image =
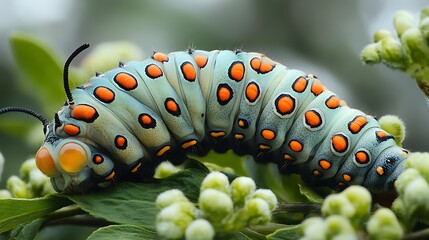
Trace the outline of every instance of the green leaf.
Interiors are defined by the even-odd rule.
[[[161,193],[170,189],[180,189],[192,201],[196,202],[198,198],[201,183],[208,172],[197,169],[186,169],[175,174],[168,178],[147,183],[143,183],[123,182],[118,184],[114,187],[97,192],[89,193],[83,195],[81,194],[70,195],[69,198],[81,207],[85,211],[95,216],[100,217],[112,222],[124,224],[132,224],[141,226],[154,231],[155,229],[155,219],[158,212],[155,205],[156,197]]]
[[[267,235],[267,240],[286,240],[291,239],[289,240],[299,239],[300,237],[299,230],[299,226],[289,226],[291,227],[287,227],[276,230],[274,233]]]
[[[315,203],[319,203],[322,204],[324,200],[325,199],[314,191],[314,190],[307,186],[303,184],[298,184],[300,192],[303,195],[311,202]]]
[[[18,65],[18,70],[24,74],[28,79],[23,86],[31,93],[37,94],[38,99],[41,99],[46,112],[52,112],[57,110],[59,104],[65,101],[65,96],[63,88],[62,73],[62,65],[52,50],[40,42],[24,34],[13,34],[10,39],[13,55]]]
[[[10,239],[13,240],[15,239],[20,240],[33,240],[34,238],[37,234],[38,233],[41,226],[44,222],[44,219],[40,218],[39,218],[27,224],[24,224],[17,227],[13,229],[10,235]]]
[[[150,240],[151,239],[159,239],[159,237],[155,232],[136,225],[112,225],[100,228],[92,233],[86,240],[104,240],[109,239],[122,240],[120,239],[127,240],[132,240],[136,239],[137,240],[146,239]]]
[[[43,198],[25,199],[19,199],[15,198],[9,199],[0,199],[0,233],[7,231],[21,224],[28,223],[38,218],[43,217],[52,212],[60,208],[71,204],[69,200],[66,198],[61,197],[57,195],[49,195]]]

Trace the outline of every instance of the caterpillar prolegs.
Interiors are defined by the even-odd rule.
[[[204,153],[209,147],[219,151],[232,149],[239,154],[251,154],[259,162],[276,162],[281,172],[299,172],[306,181],[323,182],[332,187],[343,187],[353,184],[361,184],[373,192],[392,191],[394,182],[403,169],[408,152],[396,145],[393,137],[381,129],[376,119],[348,106],[324,86],[316,76],[286,67],[259,53],[239,51],[209,51],[193,50],[174,52],[167,54],[156,52],[148,59],[120,64],[115,68],[91,78],[88,82],[70,92],[68,85],[67,73],[69,64],[75,56],[90,45],[83,45],[72,54],[65,64],[64,81],[68,102],[56,113],[53,122],[29,110],[18,108],[4,108],[0,112],[22,111],[38,117],[43,123],[46,136],[44,143],[36,154],[36,164],[43,173],[50,177],[56,191],[74,192],[82,191],[95,185],[109,183],[120,171],[130,175],[143,174],[144,170],[163,159],[179,158],[189,152]]]

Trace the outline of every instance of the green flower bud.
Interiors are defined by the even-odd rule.
[[[408,169],[407,169],[402,173],[400,175],[396,181],[395,182],[395,187],[398,192],[402,195],[404,194],[405,190],[409,183],[418,178],[421,178],[421,176],[417,169],[410,168]]]
[[[398,116],[390,115],[385,115],[378,120],[379,123],[381,128],[392,135],[395,139],[395,141],[398,146],[402,146],[402,143],[405,137],[406,131],[405,125],[402,120],[397,117]]]
[[[423,18],[419,26],[420,30],[421,31],[423,36],[427,43],[428,42],[429,44],[429,17],[428,17],[424,19]]]
[[[420,66],[418,70],[414,71],[414,74],[410,74],[412,77],[413,75],[416,80],[417,84],[419,87],[428,98],[429,96],[429,66]]]
[[[175,166],[171,163],[168,161],[163,161],[156,167],[154,177],[159,179],[166,178],[181,170],[181,169]]]
[[[395,14],[393,24],[398,34],[398,36],[400,36],[406,31],[409,29],[416,27],[417,23],[415,18],[409,13],[405,11],[399,11]]]
[[[195,220],[195,214],[196,210],[194,205],[189,202],[178,202],[180,203],[175,203],[162,209],[157,216],[156,221],[156,228],[159,235],[168,239],[175,239],[183,237],[187,228],[191,222]]]
[[[429,153],[413,152],[415,153],[410,154],[405,163],[405,167],[408,168],[412,168],[417,170],[426,180],[427,181],[429,181]]]
[[[420,20],[422,21],[424,19],[429,17],[429,7],[426,7],[422,9],[420,13]]]
[[[46,182],[49,182],[50,184],[50,178],[46,176],[38,169],[33,169],[35,170],[30,171],[28,175],[29,183],[33,192],[38,193],[40,193],[42,190]]]
[[[354,206],[345,195],[341,194],[330,194],[324,201],[322,206],[321,211],[324,216],[336,215],[340,215],[350,219],[351,218],[355,215],[356,211]]]
[[[391,209],[395,214],[397,216],[401,219],[404,219],[405,217],[406,212],[404,204],[401,198],[398,197],[393,201]]]
[[[212,189],[207,189],[200,193],[199,200],[199,206],[202,211],[207,218],[215,222],[220,221],[226,216],[232,214],[233,210],[233,203],[230,197],[225,193],[218,190]]]
[[[327,239],[326,235],[327,235],[326,230],[324,219],[319,217],[313,217],[305,220],[300,224],[300,234],[304,237],[300,239],[317,240],[323,240]]]
[[[379,52],[380,56],[385,63],[389,66],[393,68],[405,69],[408,65],[407,60],[404,49],[401,43],[396,39],[389,37],[391,38],[388,37],[379,42]]]
[[[51,182],[49,181],[50,182],[45,182],[44,184],[40,195],[42,196],[46,196],[47,195],[56,193],[56,192],[52,186]]]
[[[393,38],[394,36],[394,34],[390,31],[385,29],[381,29],[377,31],[374,35],[374,43],[376,43],[386,38]]]
[[[429,196],[429,185],[427,181],[422,177],[418,177],[409,183],[406,187],[402,197],[404,205],[408,211],[407,213],[411,214],[415,212],[420,216],[427,215],[427,211],[429,210],[428,202]]]
[[[216,171],[208,174],[204,179],[201,186],[200,190],[201,192],[207,189],[215,189],[225,193],[228,193],[229,189],[229,181],[226,175],[222,173]]]
[[[249,198],[254,192],[256,188],[255,182],[251,178],[247,177],[238,177],[232,181],[231,186],[231,197],[233,201],[237,206],[241,206],[244,204],[245,200]]]
[[[1,190],[0,191],[0,199],[7,199],[12,198],[12,194],[7,190],[3,189]]]
[[[244,208],[247,215],[249,217],[248,226],[263,224],[268,223],[271,219],[271,212],[268,203],[262,199],[256,198],[252,199],[249,199],[245,204]]]
[[[409,29],[402,34],[401,39],[402,42],[405,47],[407,53],[414,63],[417,63],[425,66],[429,65],[429,58],[428,60],[429,53],[429,49],[427,44],[426,39],[424,39],[422,32],[417,28],[411,28],[413,29]]]
[[[7,188],[11,193],[13,197],[18,198],[32,198],[33,196],[31,192],[29,190],[26,183],[16,176],[12,176],[8,179],[7,184]]]
[[[277,198],[273,192],[271,190],[267,189],[258,189],[253,193],[252,198],[259,198],[264,200],[268,203],[270,211],[273,211],[277,206]]]
[[[23,162],[20,168],[20,175],[22,179],[27,180],[29,179],[29,176],[30,172],[36,169],[38,170],[38,169],[36,165],[35,160],[34,158],[30,159],[29,159]]]
[[[330,215],[332,216],[328,216],[325,220],[325,224],[327,229],[326,231],[326,235],[328,239],[358,239],[356,235],[356,233],[354,229],[347,218],[337,215]]]
[[[403,231],[395,215],[391,210],[386,208],[382,208],[377,210],[367,223],[367,232],[369,233],[370,239],[384,239],[388,240],[401,239],[403,235]]]
[[[185,239],[188,240],[210,240],[214,238],[215,232],[213,227],[207,220],[203,219],[197,219],[190,224],[186,230],[185,235]]]
[[[175,203],[180,202],[189,202],[189,201],[184,194],[180,190],[176,189],[170,189],[172,190],[168,190],[158,195],[155,202],[158,209],[162,209]]]
[[[367,189],[361,186],[354,185],[349,187],[344,191],[341,194],[345,196],[355,208],[355,212],[352,219],[350,219],[353,225],[356,229],[359,228],[368,215],[369,215],[371,206],[372,199],[371,195]]]
[[[375,64],[381,62],[381,60],[378,49],[378,44],[376,43],[372,43],[365,46],[360,55],[361,57],[361,61],[366,64]]]

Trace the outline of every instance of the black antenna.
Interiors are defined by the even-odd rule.
[[[64,65],[63,77],[64,83],[64,87],[67,98],[67,101],[68,105],[72,105],[74,104],[73,97],[72,97],[69,85],[69,78],[68,74],[69,70],[69,67],[73,59],[80,53],[84,50],[90,47],[90,44],[86,43],[82,45],[73,52],[66,61]]]
[[[6,113],[9,112],[22,112],[30,115],[35,117],[41,121],[44,127],[44,132],[46,132],[46,129],[49,124],[49,123],[48,119],[41,115],[29,109],[21,107],[8,107],[0,109],[0,114]]]

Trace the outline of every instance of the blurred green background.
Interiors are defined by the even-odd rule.
[[[395,114],[405,121],[408,131],[404,146],[413,151],[427,151],[427,124],[429,116],[426,100],[412,79],[400,72],[391,70],[384,66],[363,66],[358,58],[361,48],[372,40],[372,35],[379,27],[393,30],[392,19],[395,12],[404,8],[417,16],[420,9],[429,2],[422,0],[393,0],[375,1],[333,0],[323,1],[311,0],[289,1],[224,0],[176,1],[172,0],[142,1],[137,0],[129,1],[98,0],[88,1],[56,0],[0,0],[0,73],[0,107],[15,105],[28,107],[44,114],[51,120],[54,112],[47,112],[42,103],[40,94],[27,84],[28,78],[21,73],[12,56],[9,38],[13,33],[24,33],[39,40],[55,52],[62,62],[80,43],[89,42],[94,46],[107,41],[127,40],[140,46],[147,57],[155,50],[166,52],[186,49],[190,46],[201,49],[241,49],[251,51],[259,51],[288,66],[316,74],[327,86],[354,107],[376,116]],[[0,151],[7,158],[1,186],[10,173],[16,173],[21,162],[34,155],[43,137],[42,128],[36,120],[21,114],[9,114],[0,116],[0,123],[8,122],[0,127]],[[31,127],[25,128],[15,126],[11,132],[10,122],[22,123]],[[37,135],[37,141],[25,139],[28,134]],[[58,110],[63,101],[52,103]],[[73,65],[79,65],[80,58]]]
[[[400,72],[391,70],[384,66],[363,66],[358,56],[362,48],[372,41],[372,34],[382,27],[393,31],[392,21],[395,11],[406,9],[417,17],[420,9],[428,4],[428,0],[359,0],[313,0],[279,1],[235,0],[162,0],[152,1],[130,0],[125,1],[103,0],[0,0],[0,87],[0,107],[15,105],[28,107],[52,119],[54,112],[47,111],[41,100],[41,94],[28,84],[28,78],[21,73],[12,55],[9,37],[15,33],[23,33],[39,40],[55,51],[62,62],[80,44],[87,42],[93,45],[109,41],[125,40],[137,44],[148,57],[155,50],[166,52],[184,50],[190,47],[207,50],[240,48],[246,51],[258,51],[290,67],[314,73],[332,90],[354,107],[379,117],[386,114],[395,114],[404,120],[409,133],[403,145],[413,151],[428,151],[427,143],[429,112],[426,100],[412,79]],[[0,150],[6,158],[5,169],[0,184],[2,189],[8,176],[18,172],[19,165],[26,159],[34,156],[43,138],[42,127],[36,119],[20,114],[0,115]],[[38,141],[28,140],[28,134],[35,136]],[[63,101],[51,103],[59,109]],[[29,128],[21,128],[19,123],[24,123]],[[79,65],[80,58],[72,64]]]

